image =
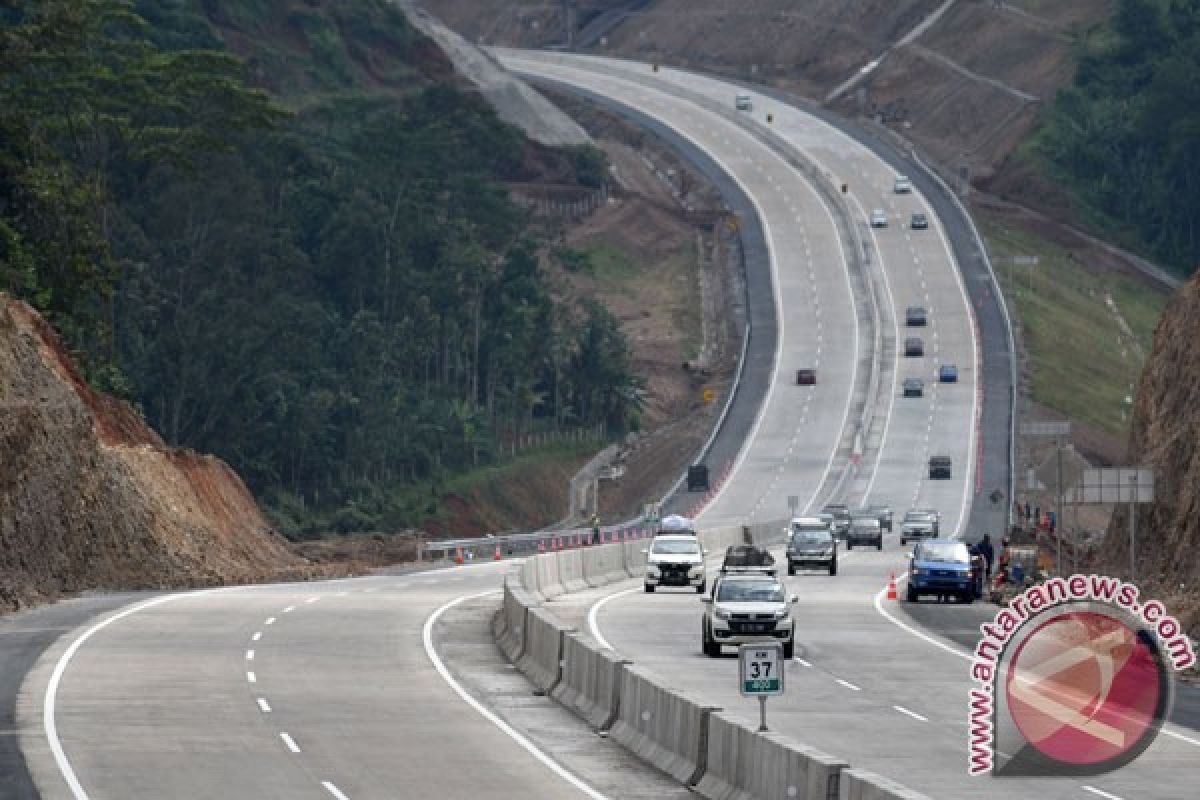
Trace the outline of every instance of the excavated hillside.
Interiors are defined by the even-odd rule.
[[[0,293],[0,612],[90,589],[194,587],[308,577],[315,569],[290,552],[284,540],[272,531],[239,477],[220,459],[166,446],[127,404],[87,387],[52,328],[29,306]]]
[[[899,132],[953,172],[968,168],[973,179],[990,180],[1036,123],[1040,111],[1072,77],[1074,44],[1110,16],[1114,0],[1008,0],[735,0],[581,0],[577,2],[513,3],[508,0],[420,0],[421,4],[471,41],[526,47],[565,46],[587,52],[615,55],[705,70],[788,89],[852,115],[871,115]],[[1006,182],[998,191],[1018,193],[1025,181]],[[1038,199],[1036,191],[1023,201]]]
[[[1200,635],[1200,419],[1200,297],[1200,273],[1174,294],[1156,329],[1153,351],[1147,360],[1139,386],[1131,428],[1129,451],[1132,463],[1154,468],[1156,502],[1138,507],[1136,554],[1139,579],[1174,601],[1172,610],[1182,614],[1193,636]],[[1102,554],[1105,566],[1115,574],[1127,574],[1129,561],[1129,520],[1126,508],[1116,510]]]

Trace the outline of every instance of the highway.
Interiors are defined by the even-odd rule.
[[[45,646],[20,687],[13,724],[32,780],[42,798],[371,798],[682,797],[685,792],[538,696],[500,661],[486,629],[507,562],[341,581],[240,588],[138,598],[114,615],[91,618]],[[925,194],[893,195],[894,168],[835,128],[759,93],[751,115],[732,114],[733,86],[674,70],[555,54],[505,53],[501,57],[518,69],[631,106],[706,153],[749,198],[769,249],[774,362],[753,364],[765,399],[729,422],[729,430],[746,431],[744,447],[726,449],[733,471],[700,518],[705,525],[782,518],[790,495],[812,508],[843,473],[853,476],[840,487],[847,501],[890,502],[900,516],[910,504],[941,508],[944,531],[966,533],[978,495],[982,377],[978,322],[946,231]],[[924,633],[895,606],[878,599],[887,575],[904,570],[904,553],[892,534],[881,551],[844,552],[840,575],[788,578],[800,598],[797,658],[789,667],[787,695],[770,705],[771,727],[935,797],[1187,797],[1195,793],[1200,747],[1175,732],[1119,773],[1092,779],[1001,780],[966,778],[966,662],[957,646]],[[550,605],[562,616],[627,657],[750,719],[758,712],[735,692],[736,660],[700,656],[700,606],[694,593],[644,594],[634,582],[563,597]],[[788,148],[847,190],[845,199],[881,298],[879,350],[864,332],[864,307],[831,202],[796,166]],[[878,371],[878,410],[853,473],[845,444],[871,368]],[[924,464],[931,453],[953,457],[953,480],[929,481]],[[904,329],[904,308],[923,305],[931,318],[925,329]],[[906,335],[923,336],[926,356],[905,359],[896,348]],[[899,383],[910,375],[926,379],[923,398],[900,398]],[[959,365],[960,383],[937,385],[933,373],[942,362]],[[819,370],[816,387],[795,386],[794,371],[803,366]],[[914,210],[930,212],[930,230],[909,231],[906,221]],[[865,225],[873,207],[888,211],[887,229]],[[31,630],[42,616],[22,617]]]
[[[967,694],[970,684],[965,650],[923,631],[893,602],[890,609],[880,596],[888,575],[904,573],[907,553],[890,534],[882,551],[844,552],[839,576],[801,575],[786,580],[800,596],[798,655],[790,670],[788,695],[772,703],[772,728],[935,797],[1190,797],[1200,776],[1200,736],[1170,729],[1137,761],[1115,773],[1092,778],[982,779],[967,777]],[[890,502],[900,515],[909,506],[932,506],[943,511],[943,532],[977,537],[967,524],[981,484],[976,478],[981,393],[980,344],[963,277],[938,219],[921,193],[893,195],[894,169],[870,150],[834,128],[753,91],[754,108],[745,125],[762,127],[800,150],[832,180],[846,183],[851,202],[863,221],[874,207],[886,210],[890,226],[868,231],[870,249],[878,260],[891,304],[893,343],[915,333],[926,339],[926,358],[906,359],[893,349],[889,409],[873,463],[846,501]],[[626,658],[672,678],[681,690],[739,713],[748,722],[757,719],[757,705],[738,696],[734,658],[710,660],[700,654],[700,604],[691,592],[646,594],[636,585],[573,595],[557,603],[558,614]],[[617,98],[661,116],[691,100],[706,108],[732,108],[736,88],[716,80],[671,69],[601,58],[499,51],[502,61],[518,70]],[[821,484],[832,464],[792,459],[781,474],[777,452],[788,431],[785,366],[790,367],[785,343],[770,397],[726,488],[700,518],[707,525],[743,518],[765,503],[779,516],[786,508],[783,497]],[[923,467],[930,454],[951,455],[955,468],[952,481],[930,481]],[[907,305],[923,305],[930,313],[931,325],[923,330],[902,327]],[[902,399],[896,385],[908,376],[925,378],[928,393],[922,399]],[[959,366],[959,384],[937,385],[932,372],[942,362]],[[904,230],[910,212],[929,212],[932,225],[928,231]],[[685,111],[676,124],[691,125]]]

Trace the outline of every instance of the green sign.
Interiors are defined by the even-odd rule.
[[[739,646],[739,681],[741,694],[747,696],[761,696],[782,694],[784,690],[784,662],[781,644],[773,642],[764,642]]]

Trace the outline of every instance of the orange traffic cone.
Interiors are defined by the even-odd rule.
[[[887,592],[886,599],[891,600],[898,600],[897,586],[894,571],[891,575],[887,588]]]
[[[493,560],[498,561],[502,560],[501,548],[498,542],[494,552]]]
[[[461,546],[456,548],[456,555],[454,560],[456,564],[461,565],[465,562],[464,561],[463,552]]]

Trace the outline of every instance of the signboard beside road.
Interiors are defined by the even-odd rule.
[[[775,642],[763,642],[759,643],[744,644],[739,647],[739,688],[742,695],[758,697],[760,706],[760,733],[768,730],[766,723],[766,702],[768,696],[783,694],[785,686],[785,663],[782,644]]]

